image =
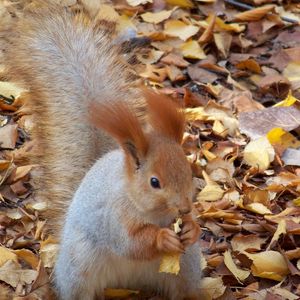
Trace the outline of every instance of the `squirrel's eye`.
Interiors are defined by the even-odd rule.
[[[151,177],[150,182],[152,187],[155,188],[160,188],[160,184],[159,180],[155,177]]]

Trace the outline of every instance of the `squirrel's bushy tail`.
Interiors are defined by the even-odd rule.
[[[46,217],[50,222],[49,227],[53,232],[61,230],[62,220],[72,197],[86,171],[99,156],[112,146],[111,139],[97,132],[89,125],[87,116],[89,103],[95,101],[99,103],[114,100],[128,100],[134,102],[139,98],[137,89],[130,88],[131,77],[130,73],[122,59],[119,47],[113,43],[112,32],[115,25],[110,22],[91,19],[82,13],[74,14],[66,9],[41,1],[41,7],[27,13],[20,21],[12,36],[11,44],[6,54],[6,66],[9,80],[19,83],[29,91],[26,105],[33,114],[34,126],[32,137],[36,145],[35,153],[30,157],[31,163],[40,165],[39,175],[33,175],[35,194],[41,201],[47,201],[48,207]]]

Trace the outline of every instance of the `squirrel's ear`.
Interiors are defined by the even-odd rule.
[[[185,120],[184,113],[179,106],[174,103],[170,98],[164,95],[156,93],[147,89],[142,89],[144,95],[148,105],[149,117],[150,122],[153,128],[160,132],[164,135],[174,140],[180,144],[182,141],[185,125]]]
[[[105,103],[98,104],[94,103],[90,105],[90,120],[95,126],[102,129],[115,138],[126,154],[132,158],[137,168],[139,168],[141,159],[142,159],[146,156],[148,148],[148,142],[136,115],[128,105],[121,101],[116,101],[103,104]]]

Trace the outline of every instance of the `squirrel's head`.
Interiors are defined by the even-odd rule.
[[[125,153],[126,159],[126,163],[125,168],[129,194],[134,201],[135,207],[141,212],[155,216],[160,215],[162,216],[167,215],[175,217],[190,212],[192,208],[192,199],[193,193],[192,174],[191,169],[181,146],[185,122],[183,112],[167,97],[148,91],[144,91],[144,95],[147,103],[147,122],[142,126],[136,115],[126,103],[122,102],[111,102],[108,104],[94,105],[92,109],[92,119],[95,124],[106,131],[115,138]]]

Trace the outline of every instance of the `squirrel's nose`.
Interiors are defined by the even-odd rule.
[[[191,206],[189,205],[185,205],[187,206],[183,206],[179,208],[179,212],[181,215],[185,215],[191,212]]]
[[[185,207],[183,207],[179,209],[179,213],[182,215],[187,214],[191,212],[191,207],[187,206]]]

